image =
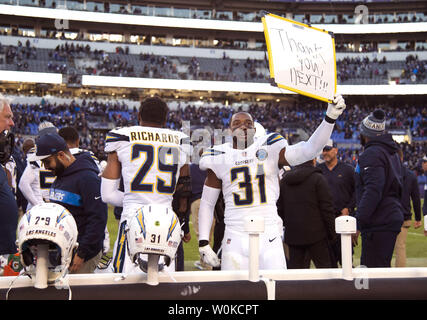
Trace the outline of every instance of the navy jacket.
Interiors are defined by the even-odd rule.
[[[11,188],[8,183],[7,176],[2,165],[0,165],[0,255],[7,254],[13,254],[17,252],[16,243],[16,234],[18,219],[18,209],[16,201]]]
[[[314,167],[310,164],[304,163],[285,173],[280,185],[280,196],[278,202],[278,214],[282,218],[285,229],[285,242],[289,245],[309,245],[317,242],[323,239],[328,239],[332,242],[336,241],[335,224],[335,214],[332,197],[328,183],[322,173],[321,169]]]
[[[418,185],[418,181],[416,175],[410,170],[407,167],[403,166],[403,183],[402,204],[404,212],[404,220],[412,220],[411,204],[410,202],[412,198],[412,201],[416,221],[421,221],[421,202],[419,190]]]
[[[102,250],[108,214],[108,207],[101,199],[100,188],[101,180],[98,176],[99,170],[88,152],[77,156],[75,161],[66,169],[62,175],[57,177],[50,189],[50,200],[67,208],[72,214],[76,222],[78,230],[78,247],[77,254],[86,261],[92,258]]]
[[[351,165],[338,161],[335,167],[330,171],[325,163],[319,164],[318,166],[322,171],[327,181],[330,188],[334,203],[335,215],[340,217],[341,213],[341,210],[347,207],[352,215],[354,210],[355,204],[355,176],[354,169]]]
[[[399,232],[403,223],[403,210],[401,202],[402,192],[402,166],[397,151],[397,145],[388,133],[379,137],[373,138],[366,144],[364,152],[360,155],[356,169],[356,201],[357,209],[356,216],[358,228],[361,232],[380,231],[394,231]]]

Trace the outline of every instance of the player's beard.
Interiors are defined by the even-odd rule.
[[[60,176],[64,173],[65,169],[65,166],[61,163],[57,157],[55,157],[55,168],[51,171],[53,171],[55,176]]]
[[[234,146],[238,149],[245,149],[250,146],[253,142],[254,139],[255,129],[246,129],[246,130],[238,128],[239,129],[235,129],[232,133]]]

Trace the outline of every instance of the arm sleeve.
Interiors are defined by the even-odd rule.
[[[303,141],[296,144],[292,145],[286,147],[285,156],[286,160],[291,166],[295,166],[315,158],[320,154],[323,148],[326,144],[332,133],[335,124],[330,123],[325,120],[323,120],[319,126],[311,136],[308,141]]]
[[[34,170],[32,169],[30,164],[27,164],[27,166],[24,171],[22,175],[18,186],[24,196],[31,205],[34,206],[43,202],[43,200],[36,197],[31,186],[31,184],[37,177]]]
[[[79,246],[77,252],[80,257],[86,259],[90,247],[96,244],[103,243],[105,235],[105,228],[107,223],[108,213],[108,206],[101,200],[100,193],[100,179],[95,173],[86,176],[80,184],[80,190],[84,212],[87,218],[86,221],[86,226],[84,234],[79,239]]]
[[[110,204],[116,207],[123,207],[124,192],[123,192],[119,190],[120,184],[120,179],[109,179],[101,177],[101,184],[100,189],[102,201],[105,203]]]
[[[214,211],[217,200],[221,191],[220,189],[214,188],[204,185],[201,199],[200,203],[199,214],[198,212],[199,218],[199,240],[205,240],[209,241],[210,231],[212,226],[214,215]]]

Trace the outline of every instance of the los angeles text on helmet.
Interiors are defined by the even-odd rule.
[[[29,235],[46,235],[52,237],[56,237],[56,232],[54,232],[46,230],[28,230],[26,233],[27,237]]]
[[[156,248],[147,247],[146,250],[152,251],[153,252],[164,253],[165,251],[164,249]]]

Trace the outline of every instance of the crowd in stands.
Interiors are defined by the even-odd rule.
[[[51,121],[58,128],[68,125],[76,126],[81,135],[81,144],[83,148],[91,149],[100,159],[106,159],[104,148],[105,144],[104,140],[106,132],[113,127],[137,125],[137,107],[129,109],[123,102],[101,102],[85,100],[81,103],[72,102],[68,104],[50,103],[42,99],[41,104],[12,104],[15,116],[15,131],[20,135],[37,135],[37,125],[43,120]],[[301,104],[286,105],[278,103],[253,103],[245,107],[241,106],[237,108],[231,106],[206,104],[202,107],[198,107],[192,102],[179,102],[176,109],[169,112],[167,127],[180,130],[184,122],[189,122],[192,130],[203,127],[213,129],[224,129],[228,127],[232,114],[237,110],[246,110],[252,114],[255,120],[262,124],[267,130],[279,132],[287,138],[290,143],[295,143],[301,140],[295,129],[302,129],[309,135],[314,131],[324,116],[325,108],[322,102],[307,100]],[[427,107],[406,105],[398,107],[390,105],[374,106],[360,103],[351,105],[337,122],[333,136],[343,132],[350,132],[347,138],[349,142],[358,143],[358,126],[361,120],[376,107],[380,107],[386,112],[388,121],[387,127],[400,129],[404,128],[410,130],[412,134],[422,138],[419,142],[408,144],[402,144],[405,156],[404,160],[412,170],[417,169],[420,160],[427,151]],[[340,149],[342,160],[354,165],[357,160],[359,149],[354,147],[347,149]],[[93,125],[95,123],[112,124],[109,128],[105,125],[103,131]]]
[[[359,53],[372,52],[378,52],[380,48],[382,52],[405,51],[425,51],[427,47],[424,41],[417,41],[414,45],[413,41],[408,41],[400,42],[395,46],[384,46],[378,41],[373,40],[369,42],[363,42],[356,46],[354,42],[350,41],[342,42],[340,41],[335,44],[336,52],[355,52]],[[191,37],[191,38],[177,36],[172,39],[176,40],[174,46],[185,47],[193,47],[221,49],[256,50],[267,51],[265,42],[257,41],[255,46],[251,45],[246,40],[218,39],[214,42],[201,38],[199,39]],[[68,41],[75,41],[105,42],[107,38],[92,37],[82,32],[78,32],[71,35],[61,30],[44,30],[36,37],[50,39],[58,39]],[[170,42],[166,41],[166,37],[156,37],[154,41],[150,35],[139,35],[138,40],[127,41],[123,34],[121,43],[124,47],[129,44],[137,44],[159,46],[170,46]],[[11,33],[7,32],[5,28],[0,25],[0,35],[26,36],[21,29],[17,29],[13,27]],[[126,54],[126,48],[121,51]]]
[[[388,71],[383,65],[387,62],[386,57],[378,61],[375,57],[372,62],[368,57],[360,58],[362,57],[351,58],[347,57],[342,59],[338,59],[336,64],[337,66],[337,76],[340,81],[344,82],[350,79],[359,78],[368,79],[372,79],[376,77],[387,79]]]
[[[224,52],[223,59],[192,58],[158,55],[143,53],[136,55],[129,54],[129,47],[118,46],[115,53],[109,53],[102,50],[92,50],[90,45],[76,44],[72,42],[59,45],[54,49],[40,52],[27,41],[24,46],[19,40],[17,46],[0,46],[0,69],[4,64],[15,65],[16,70],[43,72],[53,72],[72,75],[69,82],[78,82],[81,75],[86,74],[93,75],[155,78],[230,81],[269,82],[268,66],[265,59],[231,59]],[[366,80],[368,84],[388,84],[389,69],[400,70],[402,75],[395,80],[399,83],[425,83],[427,79],[426,75],[427,61],[420,60],[417,55],[407,55],[405,61],[391,63],[384,57],[380,59],[364,57],[348,57],[337,60],[337,75],[339,83],[359,84]],[[42,70],[32,70],[32,65],[28,61],[38,59],[41,65],[45,63],[46,68]]]
[[[187,12],[182,12],[182,8],[175,13],[172,7],[152,6],[142,6],[130,3],[126,5],[116,3],[104,2],[92,2],[88,1],[84,7],[81,2],[68,0],[65,7],[74,10],[80,10],[98,12],[124,14],[176,17],[199,19],[206,19],[225,20],[255,22],[260,22],[263,15],[261,10],[249,12],[239,11],[222,11],[217,8],[213,9],[206,8],[197,10],[193,6],[185,10]],[[308,14],[302,15],[295,15],[293,19],[304,23],[337,24],[353,24],[358,17],[352,12],[347,15],[328,13],[326,9],[324,14],[320,14],[312,15]],[[409,14],[409,9],[408,12],[395,15],[391,13],[375,14],[369,14],[367,23],[396,23],[423,22],[427,21],[426,14],[420,13],[414,14],[413,9]],[[11,0],[7,4],[14,4],[35,6],[51,8],[64,8],[64,4],[61,2],[41,0],[31,2],[33,3],[23,3],[16,0]],[[262,9],[280,15],[285,16],[284,12],[277,12],[273,9],[264,8]]]
[[[421,82],[426,79],[427,73],[427,61],[423,61],[419,59],[417,55],[409,55],[406,57],[404,70],[402,72],[400,83],[414,83]]]
[[[27,70],[29,66],[27,60],[33,59],[37,59],[37,49],[31,45],[29,40],[27,40],[24,46],[21,41],[17,41],[17,46],[4,46],[0,43],[0,64],[12,64],[16,65],[17,70],[22,71]],[[3,55],[4,58],[1,57]]]

